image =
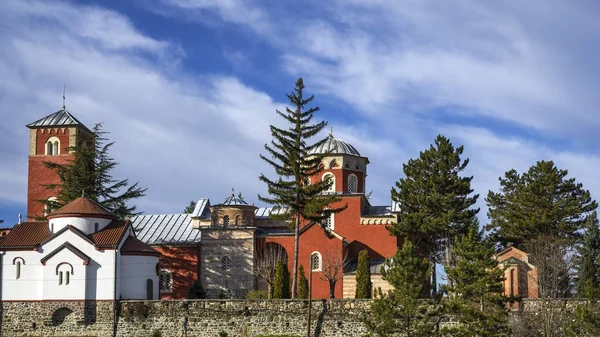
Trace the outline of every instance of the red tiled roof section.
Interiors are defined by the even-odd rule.
[[[114,214],[98,203],[86,197],[80,197],[71,202],[55,211],[54,211],[47,216],[48,219],[71,216],[80,216],[95,217],[115,219],[117,218]]]
[[[50,237],[53,234],[49,231],[48,222],[23,222],[25,223],[18,224],[13,228],[0,244],[0,249],[21,248],[31,248],[35,247]]]
[[[97,232],[93,233],[88,236],[97,246],[102,247],[109,247],[113,248],[118,245],[123,236],[127,229],[130,224],[130,220],[115,220],[101,230]]]
[[[133,236],[129,236],[121,248],[121,255],[138,255],[155,256],[160,257],[161,253],[154,249],[149,246]]]

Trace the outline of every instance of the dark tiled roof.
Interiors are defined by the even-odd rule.
[[[129,236],[121,248],[121,255],[145,255],[156,256],[160,257],[161,253],[157,251],[133,236]]]
[[[53,257],[55,255],[64,249],[68,249],[69,250],[77,256],[87,265],[91,258],[84,253],[68,242],[66,242],[42,258],[40,261],[43,265],[45,265],[47,261]]]
[[[89,129],[64,108],[43,118],[31,123],[26,125],[29,128],[39,127],[62,126],[81,126],[89,131]]]
[[[110,248],[114,248],[120,241],[123,237],[128,227],[132,223],[128,220],[115,220],[101,230],[97,232],[93,233],[88,236],[98,247]]]
[[[48,222],[26,222],[16,225],[13,228],[0,244],[0,249],[23,248],[35,247],[47,239],[52,235],[48,227]]]
[[[59,217],[72,216],[83,216],[94,217],[111,218],[116,219],[116,216],[104,207],[98,203],[86,197],[80,197],[71,202],[64,206],[49,214],[47,218],[50,219]]]

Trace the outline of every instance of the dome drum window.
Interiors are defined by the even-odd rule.
[[[335,176],[331,173],[326,173],[322,176],[322,180],[324,181],[328,179],[330,179],[330,185],[328,189],[324,192],[330,193],[334,193],[336,191],[335,184]]]
[[[348,188],[347,188],[349,193],[356,193],[357,191],[357,186],[358,180],[356,176],[357,175],[351,174],[348,178]]]
[[[231,271],[232,267],[232,262],[230,257],[226,256],[224,256],[221,261],[221,269],[226,272]]]

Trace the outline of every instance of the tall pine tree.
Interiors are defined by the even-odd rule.
[[[370,332],[383,337],[402,335],[408,337],[428,337],[437,335],[436,326],[440,318],[439,309],[435,303],[421,299],[420,295],[424,285],[423,280],[428,277],[430,268],[428,260],[422,257],[410,241],[405,240],[402,249],[398,250],[392,258],[386,259],[385,264],[381,271],[383,279],[392,285],[393,289],[384,294],[379,287],[376,297],[371,304],[372,313],[365,320],[366,327]]]
[[[372,285],[370,269],[370,263],[368,253],[366,249],[359,252],[358,259],[358,264],[356,274],[356,285],[355,298],[371,298],[372,294]]]
[[[146,189],[139,187],[138,182],[131,185],[128,179],[120,180],[113,179],[111,172],[118,164],[108,153],[114,142],[110,142],[103,136],[107,133],[102,130],[102,124],[96,124],[93,129],[94,138],[89,143],[68,149],[74,154],[74,159],[66,164],[62,164],[50,162],[43,162],[46,167],[56,172],[61,183],[44,185],[51,190],[59,189],[57,200],[40,200],[49,209],[57,209],[83,195],[99,203],[120,218],[127,218],[137,214],[135,205],[127,205],[130,200],[145,196]]]
[[[458,325],[447,327],[445,332],[451,336],[486,336],[491,337],[510,336],[510,330],[508,326],[508,317],[507,304],[509,300],[503,293],[504,269],[500,267],[498,262],[494,255],[495,250],[492,243],[483,241],[477,220],[472,225],[468,233],[457,240],[453,252],[455,260],[455,265],[445,267],[448,278],[453,280],[452,285],[447,288],[449,298],[447,308],[449,312],[457,317]]]
[[[324,155],[309,155],[308,151],[313,147],[320,146],[326,139],[311,145],[307,143],[308,139],[316,135],[328,124],[324,121],[314,124],[310,124],[315,112],[319,111],[318,107],[307,108],[313,100],[315,95],[305,98],[303,81],[300,77],[296,82],[295,90],[291,93],[286,95],[292,105],[292,109],[286,107],[285,114],[276,109],[277,114],[290,124],[288,128],[279,128],[271,124],[270,128],[273,139],[270,144],[264,144],[269,156],[260,155],[260,157],[275,169],[276,179],[270,179],[262,173],[259,179],[267,184],[269,197],[259,196],[259,200],[287,210],[287,215],[293,219],[294,241],[294,258],[292,286],[292,299],[296,295],[297,284],[299,241],[301,220],[312,221],[320,223],[331,215],[345,209],[332,207],[328,205],[341,200],[335,196],[322,194],[333,183],[329,180],[319,181],[310,185],[310,177],[319,173],[324,169],[320,165]]]
[[[480,210],[472,207],[477,201],[478,195],[473,193],[471,186],[472,177],[461,176],[462,171],[468,166],[469,159],[462,160],[463,146],[455,148],[447,137],[438,135],[430,148],[420,153],[419,158],[410,160],[402,167],[406,178],[401,178],[391,192],[393,200],[400,204],[400,212],[398,216],[398,222],[390,228],[390,232],[398,237],[407,238],[414,242],[418,250],[428,253],[433,264],[443,262],[445,243],[451,240],[454,236],[467,233],[469,225]],[[431,287],[433,295],[437,292],[436,281],[436,267],[432,268]]]
[[[574,242],[580,236],[579,231],[584,228],[586,218],[589,213],[597,208],[597,202],[592,199],[589,191],[584,189],[581,183],[576,183],[575,178],[567,178],[568,171],[558,169],[552,161],[539,161],[521,176],[515,169],[505,172],[505,177],[500,179],[501,190],[497,193],[490,191],[486,199],[488,207],[488,216],[491,222],[486,226],[486,230],[493,231],[494,240],[500,243],[504,248],[510,243],[520,248],[525,244],[541,235],[567,241]]]
[[[586,223],[586,230],[581,243],[577,248],[577,253],[574,265],[576,270],[575,281],[575,285],[578,296],[584,298],[588,296],[587,292],[591,289],[600,289],[600,229],[596,211],[593,211],[588,217]]]

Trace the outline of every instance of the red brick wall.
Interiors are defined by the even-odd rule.
[[[153,248],[159,251],[162,255],[159,261],[159,268],[172,271],[173,281],[173,288],[172,293],[160,293],[160,299],[184,299],[188,298],[189,290],[193,283],[198,277],[198,263],[200,255],[198,247],[193,246],[153,246]]]
[[[322,180],[323,175],[327,173],[332,173],[335,178],[335,191],[339,193],[346,192],[348,189],[348,177],[352,174],[356,175],[358,184],[357,185],[357,193],[364,193],[365,188],[364,183],[364,172],[357,171],[346,169],[342,169],[339,168],[335,169],[325,169],[318,175],[311,177],[311,183],[315,183]]]
[[[68,128],[61,129],[60,128],[56,129],[38,129],[37,134],[36,155],[45,155],[45,149],[46,143],[50,137],[57,137],[60,142],[60,154],[62,155],[68,153],[69,145],[69,132]]]
[[[70,156],[48,156],[43,155],[39,156],[29,156],[28,169],[28,185],[27,208],[27,218],[31,220],[35,217],[44,215],[44,205],[36,200],[45,200],[53,196],[57,196],[58,191],[54,190],[49,190],[43,185],[50,184],[60,183],[60,180],[57,174],[53,171],[45,167],[43,163],[45,161],[50,161],[61,164],[65,164],[74,157]]]

